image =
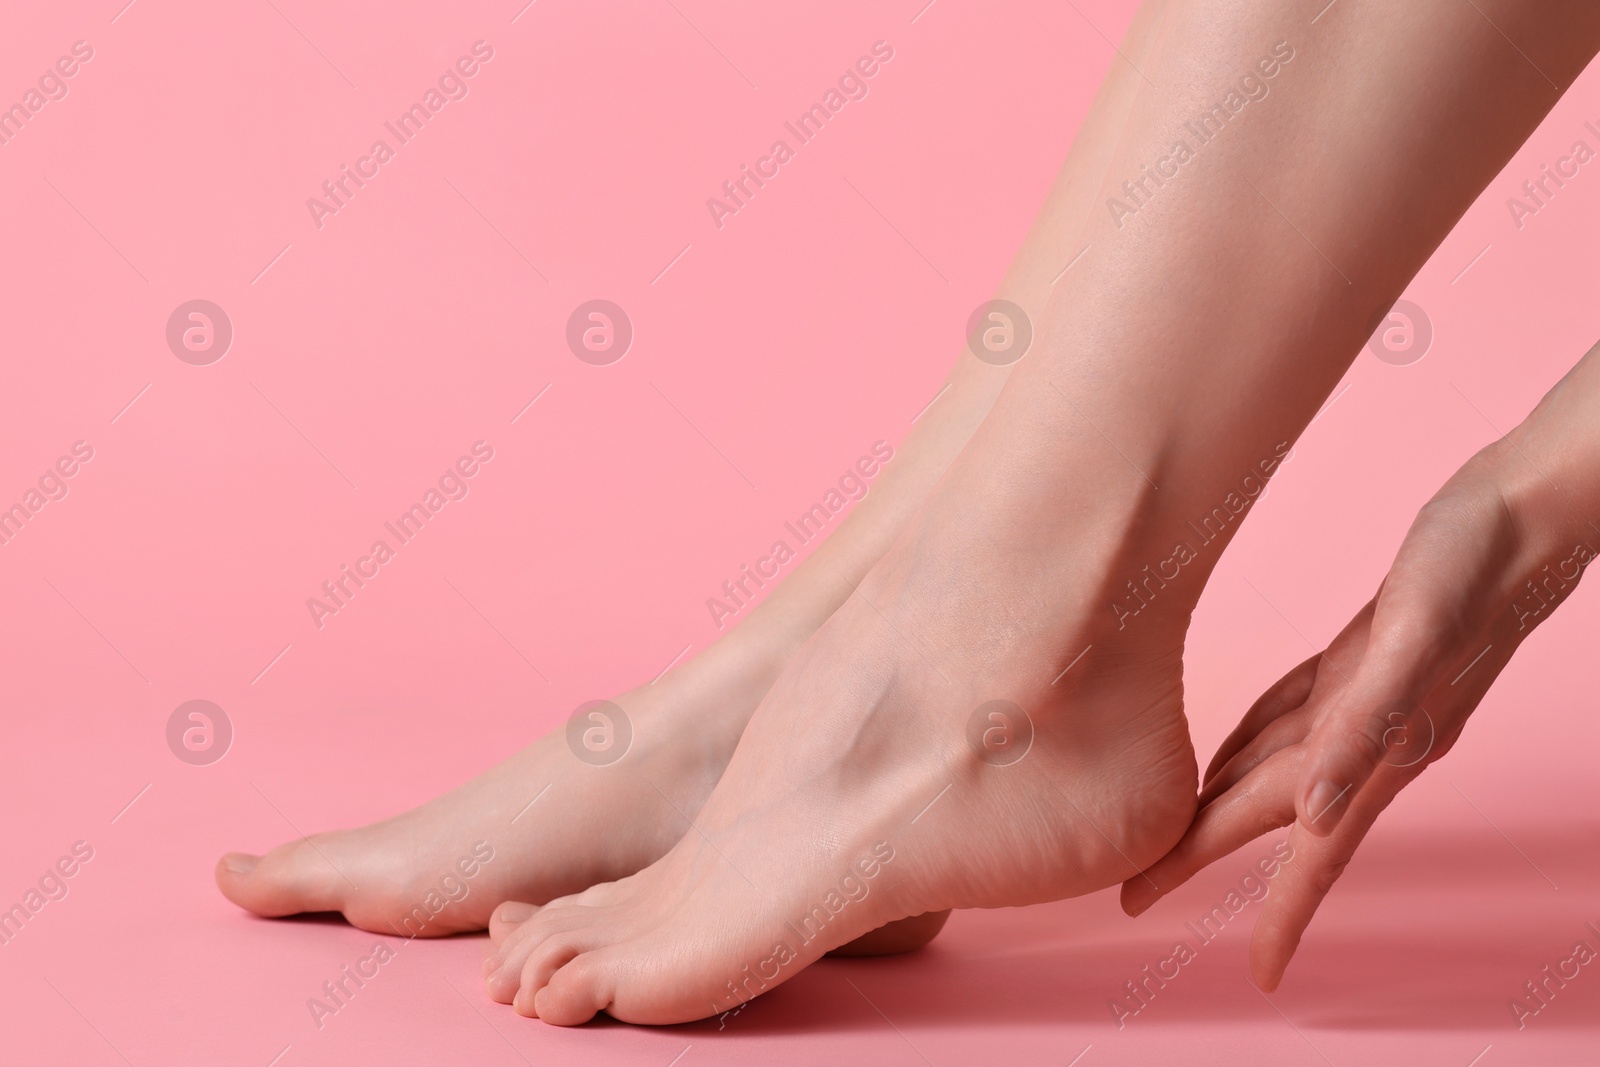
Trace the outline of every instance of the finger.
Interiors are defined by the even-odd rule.
[[[1288,840],[1290,851],[1264,902],[1253,931],[1250,956],[1252,977],[1260,988],[1268,993],[1276,989],[1318,907],[1341,875],[1378,816],[1422,769],[1384,767],[1350,803],[1346,815],[1332,835],[1318,836],[1296,821]]]
[[[1324,721],[1317,721],[1307,742],[1307,754],[1296,801],[1300,824],[1313,834],[1326,837],[1334,832],[1376,770],[1382,765],[1411,766],[1425,759],[1436,735],[1436,719],[1422,703],[1442,669],[1437,644],[1439,629],[1420,622],[1386,627],[1381,635],[1377,631],[1353,682],[1330,704]]]
[[[1346,636],[1363,638],[1358,662],[1338,671],[1344,685],[1318,710],[1307,746],[1308,752],[1297,792],[1297,810],[1301,824],[1312,833],[1323,837],[1332,833],[1372,774],[1392,751],[1391,766],[1409,766],[1421,760],[1413,754],[1418,745],[1431,744],[1435,723],[1421,700],[1434,688],[1444,664],[1444,639],[1458,629],[1461,613],[1428,592],[1433,586],[1424,583],[1420,591],[1392,585],[1392,570],[1379,594],[1358,617],[1368,620],[1364,628],[1353,621],[1334,643],[1341,644]]]
[[[1481,626],[1498,614],[1498,578],[1515,554],[1516,540],[1500,522],[1472,517],[1486,506],[1478,502],[1461,503],[1444,494],[1425,506],[1412,525],[1371,608],[1370,634],[1353,681],[1327,708],[1327,723],[1315,727],[1296,805],[1303,825],[1314,834],[1330,835],[1392,745],[1434,732],[1433,708],[1422,706],[1427,695],[1463,670],[1483,646]],[[1406,751],[1390,762],[1412,763],[1414,754]],[[1464,537],[1462,530],[1490,530],[1487,536]]]
[[[1302,662],[1286,674],[1257,699],[1217,750],[1206,770],[1203,783],[1208,784],[1217,773],[1267,726],[1282,715],[1303,705],[1312,690],[1317,674],[1318,661],[1322,658],[1320,653]]]
[[[1230,790],[1201,810],[1177,846],[1144,872],[1125,881],[1121,896],[1122,906],[1129,915],[1136,916],[1205,867],[1257,837],[1294,822],[1295,814],[1293,795],[1300,771],[1301,750],[1287,749],[1274,754]]]
[[[1206,783],[1199,796],[1199,804],[1203,807],[1226,793],[1258,766],[1279,751],[1302,742],[1310,732],[1312,719],[1309,707],[1301,706],[1270,723]],[[1293,787],[1284,796],[1292,801]]]
[[[1303,706],[1324,703],[1337,695],[1349,682],[1362,658],[1376,603],[1375,599],[1367,602],[1320,654],[1312,656],[1293,669],[1258,699],[1213,757],[1205,777],[1206,784],[1257,735],[1271,722]]]

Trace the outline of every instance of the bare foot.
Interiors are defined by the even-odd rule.
[[[416,810],[359,830],[318,835],[257,857],[234,853],[219,862],[215,876],[227,897],[262,916],[278,916],[313,910],[336,910],[366,929],[437,935],[484,928],[494,905],[509,899],[540,902],[634,872],[660,857],[686,832],[728,762],[743,727],[789,655],[827,619],[892,543],[983,418],[1012,369],[1008,361],[962,354],[948,382],[881,474],[865,457],[852,469],[875,482],[844,523],[738,627],[706,654],[659,682],[616,698],[633,722],[634,742],[626,757],[610,767],[586,766],[573,757],[560,730],[468,784]],[[1065,262],[1080,249],[1083,220],[1102,210],[1098,184],[1141,88],[1131,66],[1112,69],[1056,181],[1048,208],[1034,226],[998,294],[1038,319]],[[910,917],[841,947],[841,952],[877,954],[910,950],[930,940],[945,921],[943,911]],[[1145,3],[1120,51],[1136,65],[1148,51],[1163,2]]]
[[[486,928],[493,907],[508,899],[543,901],[634,872],[664,854],[688,828],[727,764],[743,726],[778,670],[774,659],[749,652],[732,636],[659,681],[615,698],[631,723],[632,737],[624,756],[606,766],[582,761],[569,746],[565,729],[557,729],[491,770],[416,809],[360,829],[319,834],[279,846],[262,857],[230,852],[216,864],[217,884],[230,900],[259,915],[273,917],[313,911],[340,911],[355,926],[378,932],[438,936]]]
[[[777,668],[726,643],[650,686],[629,692],[614,702],[627,712],[634,734],[624,757],[603,767],[577,759],[563,729],[553,732],[484,774],[416,809],[360,829],[319,834],[280,846],[262,857],[230,852],[216,865],[217,884],[229,899],[260,916],[277,917],[313,911],[339,911],[358,928],[406,936],[442,936],[485,928],[496,905],[508,900],[546,900],[635,872],[664,854],[685,832],[723,771],[739,735]],[[937,934],[946,917],[940,914],[874,931],[839,951],[853,955],[889,955],[918,949]]]
[[[941,551],[952,537],[910,535],[801,651],[752,719],[727,770],[689,833],[664,857],[636,874],[544,906],[505,905],[495,924],[496,945],[485,965],[490,996],[554,1024],[581,1024],[602,1010],[628,1022],[669,1025],[717,1014],[783,982],[820,956],[884,924],[953,908],[1020,906],[1081,894],[1116,884],[1160,856],[1182,835],[1194,812],[1197,771],[1181,706],[1181,637],[1187,614],[1172,597],[1174,624],[1151,617],[1120,634],[1108,604],[1114,582],[1093,576],[1120,573],[1128,543],[1085,534],[1081,560],[1064,568],[1078,575],[1080,595],[1042,608],[1018,559],[968,544],[980,558],[955,563]],[[1095,645],[1052,687],[1064,665]]]

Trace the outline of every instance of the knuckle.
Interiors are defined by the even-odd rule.
[[[1387,738],[1392,725],[1381,711],[1360,716],[1346,734],[1346,750],[1351,757],[1360,761],[1363,766],[1372,766],[1382,760],[1386,750]]]
[[[1296,816],[1291,806],[1287,811],[1274,807],[1256,813],[1252,827],[1255,836],[1261,836],[1274,831],[1290,824],[1295,821]]]

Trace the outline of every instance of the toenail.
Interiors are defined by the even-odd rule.
[[[257,865],[259,857],[240,853],[229,853],[224,858],[224,864],[231,873],[242,875],[249,875]]]
[[[500,905],[499,912],[499,917],[502,921],[510,923],[519,923],[527,921],[534,913],[535,909],[533,905],[522,902],[505,902]]]

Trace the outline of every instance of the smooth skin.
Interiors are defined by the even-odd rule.
[[[1128,913],[1136,916],[1199,870],[1263,833],[1290,824],[1294,862],[1285,866],[1256,923],[1251,948],[1251,974],[1264,990],[1276,989],[1313,915],[1382,811],[1404,787],[1450,750],[1482,698],[1525,640],[1573,593],[1588,562],[1600,553],[1600,352],[1597,345],[1520,426],[1473,457],[1421,508],[1377,594],[1321,653],[1302,663],[1261,696],[1217,752],[1206,774],[1198,815],[1181,842],[1142,876],[1125,882],[1122,899]],[[1322,781],[1338,782],[1336,802],[1317,801],[1308,814],[1296,804]]]
[[[612,698],[629,715],[634,735],[629,753],[613,766],[594,767],[575,759],[560,728],[484,774],[421,807],[361,829],[319,834],[284,844],[262,856],[229,852],[216,865],[217,884],[230,900],[259,915],[274,917],[312,911],[340,911],[353,925],[378,932],[434,937],[486,928],[495,905],[511,899],[539,903],[632,873],[663,855],[689,828],[724,769],[751,714],[797,649],[841,606],[908,523],[911,515],[989,411],[1013,368],[984,362],[964,350],[939,394],[842,525],[726,636],[658,681]],[[1151,3],[1138,13],[1031,230],[996,294],[1021,306],[1035,320],[1041,317],[1055,280],[1083,247],[1082,231],[1096,212],[1107,167],[1143,84],[1135,68],[1147,56],[1163,3]],[[939,913],[905,922],[839,949],[842,954],[876,954],[913,949],[933,937],[946,917]],[[460,899],[445,899],[436,889],[480,840],[494,849],[495,858],[474,875]]]
[[[1198,774],[1182,711],[1181,656],[1190,614],[1210,571],[1260,487],[1261,466],[1297,437],[1408,281],[1600,46],[1600,5],[1431,0],[1394,4],[1177,0],[1162,14],[1140,92],[1102,193],[1108,198],[1171,150],[1174,137],[1285,41],[1295,52],[1259,99],[1125,217],[1090,220],[1091,253],[1058,285],[1034,343],[984,422],[888,552],[787,666],[756,712],[690,834],[638,874],[504,917],[487,968],[490,995],[553,1024],[582,1024],[601,1010],[631,1023],[677,1023],[722,1011],[782,983],[828,950],[888,922],[953,907],[1014,906],[1081,894],[1126,880],[1177,845],[1195,815]],[[968,742],[971,720],[992,700],[1009,700],[1029,713],[1034,735],[1022,761],[997,767]],[[1189,525],[1222,509],[1212,536]]]

